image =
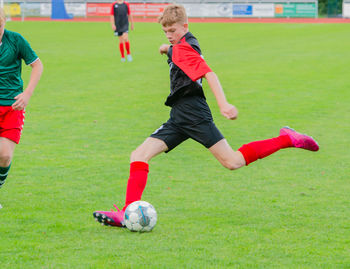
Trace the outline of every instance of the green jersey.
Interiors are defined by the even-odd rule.
[[[23,81],[21,76],[22,58],[24,61],[28,65],[36,61],[38,57],[32,49],[27,41],[19,34],[5,29],[4,34],[0,43],[0,106],[11,106],[15,101],[14,97],[23,92]]]

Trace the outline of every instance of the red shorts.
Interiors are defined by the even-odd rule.
[[[25,115],[25,111],[23,110],[17,111],[19,110],[13,110],[12,106],[0,106],[0,137],[4,137],[9,139],[13,141],[17,144],[18,144],[21,136],[21,134],[23,127]]]

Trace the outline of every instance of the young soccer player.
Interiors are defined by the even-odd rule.
[[[295,147],[313,151],[317,151],[319,147],[315,140],[307,135],[301,134],[290,128],[284,126],[280,131],[279,136],[269,139],[245,144],[236,151],[231,148],[224,137],[214,124],[213,119],[202,89],[202,77],[206,79],[216,99],[222,115],[228,119],[232,120],[237,118],[238,112],[234,106],[227,102],[222,88],[217,76],[209,67],[203,59],[198,41],[188,30],[188,25],[186,13],[184,7],[180,5],[168,5],[159,19],[165,34],[171,45],[165,44],[161,45],[159,50],[161,54],[167,54],[170,68],[170,76],[171,92],[167,99],[165,104],[171,107],[169,120],[162,125],[131,154],[130,175],[127,185],[125,206],[120,210],[114,205],[117,211],[97,211],[92,214],[101,224],[124,227],[124,211],[129,204],[140,199],[146,185],[149,168],[148,162],[157,155],[163,152],[168,152],[187,139],[191,138],[205,146],[223,166],[231,170],[235,170],[267,156],[283,148]]]
[[[133,18],[130,12],[130,8],[128,3],[122,0],[118,0],[112,4],[110,15],[110,21],[112,28],[115,33],[115,36],[119,36],[119,47],[121,55],[121,61],[125,63],[125,59],[124,46],[127,53],[127,60],[132,62],[132,57],[130,51],[130,45],[128,37],[129,21],[130,21],[132,31],[134,29]]]
[[[0,188],[4,184],[10,168],[14,150],[20,139],[24,121],[25,108],[28,103],[41,76],[43,69],[42,63],[27,41],[19,34],[5,29],[6,18],[3,10],[0,7]],[[32,70],[27,88],[23,92],[23,82],[21,76],[21,70],[22,58],[26,64],[31,66]]]

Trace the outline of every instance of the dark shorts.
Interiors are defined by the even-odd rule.
[[[191,97],[185,97],[178,102],[171,108],[170,119],[154,132],[151,137],[160,139],[160,140],[164,141],[168,148],[167,152],[171,150],[187,139],[190,138],[209,148],[224,138],[224,137],[214,124],[210,110],[204,98],[195,96]]]
[[[128,33],[128,31],[125,31],[121,32],[115,31],[114,34],[116,36],[121,36],[125,33]]]

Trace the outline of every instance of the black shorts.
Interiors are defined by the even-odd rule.
[[[125,33],[128,33],[128,31],[125,31],[121,32],[115,31],[114,34],[116,36],[121,36]]]
[[[209,107],[203,97],[195,96],[184,97],[175,104],[173,106],[170,113],[170,119],[154,132],[150,137],[157,138],[165,142],[168,148],[167,152],[171,150],[184,141],[190,138],[209,148],[224,138],[224,137],[214,124]]]

